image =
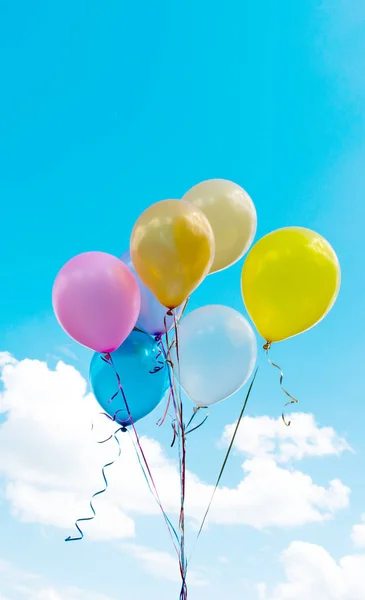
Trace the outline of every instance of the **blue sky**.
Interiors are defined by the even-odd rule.
[[[241,466],[252,467],[254,503],[245,509],[218,498],[216,513],[199,543],[192,566],[191,600],[215,600],[224,594],[232,600],[302,600],[320,593],[323,600],[364,598],[365,533],[360,524],[365,505],[362,381],[364,280],[363,269],[365,86],[363,59],[365,48],[365,5],[359,0],[306,0],[248,3],[236,0],[175,3],[164,1],[49,3],[4,0],[0,6],[0,46],[2,61],[0,108],[0,180],[2,248],[0,310],[0,338],[5,376],[0,418],[0,598],[8,600],[88,600],[139,599],[148,593],[151,600],[177,597],[177,582],[169,581],[171,549],[160,518],[142,494],[139,513],[133,512],[133,497],[122,507],[119,495],[132,493],[118,487],[132,470],[123,462],[113,470],[110,497],[97,504],[101,527],[79,544],[69,545],[62,540],[72,532],[72,519],[61,513],[66,505],[84,508],[99,481],[98,456],[90,445],[90,474],[82,450],[91,435],[76,425],[86,404],[96,410],[90,398],[86,398],[75,368],[86,378],[90,353],[68,340],[52,316],[51,289],[56,272],[72,255],[89,250],[102,250],[118,255],[125,251],[135,219],[150,203],[167,198],[179,198],[196,182],[217,176],[230,179],[245,187],[255,203],[258,215],[258,237],[280,226],[303,225],[319,231],[334,245],[342,265],[342,286],[339,299],[329,316],[316,329],[273,348],[273,358],[285,368],[287,386],[301,401],[298,411],[315,417],[317,425],[300,415],[288,434],[298,453],[282,459],[283,441],[275,423],[283,405],[276,374],[264,362],[249,411],[260,444],[248,447],[243,437],[227,469],[224,484],[233,492],[245,478]],[[224,427],[235,422],[245,390],[215,408],[207,425],[191,438],[189,468],[203,486],[191,490],[198,496],[214,479],[224,452]],[[245,312],[239,291],[240,265],[208,278],[192,298],[192,307],[219,302]],[[281,469],[276,481],[278,508],[286,495],[296,506],[295,488],[308,495],[309,510],[315,497],[320,515],[302,522],[298,510],[287,523],[257,480],[275,466]],[[155,430],[155,415],[141,423],[141,432],[149,438],[151,456],[158,447],[164,455],[155,468],[172,469],[167,433]],[[262,458],[260,445],[275,438],[279,449]],[[189,536],[194,539],[193,515],[202,508],[192,502]],[[58,359],[74,367],[54,372]],[[222,523],[224,510],[234,513],[230,523]],[[305,482],[289,478],[297,472],[311,479]],[[303,439],[315,447],[312,453],[302,447]],[[344,487],[330,488],[333,479]],[[119,523],[113,532],[113,514]],[[135,527],[135,538],[126,536]]]

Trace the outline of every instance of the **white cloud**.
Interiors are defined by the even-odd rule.
[[[6,413],[6,421],[0,425],[0,473],[4,476],[6,496],[16,517],[24,522],[34,522],[62,528],[66,534],[72,533],[74,519],[90,515],[88,502],[92,494],[103,487],[101,466],[115,457],[118,449],[114,440],[99,446],[90,433],[90,423],[100,409],[93,395],[87,393],[86,382],[76,369],[59,361],[54,371],[43,362],[27,359],[19,362],[6,353],[0,353],[0,362],[4,390],[0,395],[0,411]],[[338,454],[349,446],[330,428],[318,428],[311,415],[296,415],[295,425],[288,429],[274,419],[263,417],[244,419],[243,427],[239,434],[237,448],[251,456],[242,464],[243,480],[235,487],[222,487],[218,489],[208,523],[249,525],[258,528],[273,526],[295,526],[331,518],[336,511],[347,506],[350,490],[339,480],[330,481],[327,487],[316,485],[310,476],[280,464],[292,458]],[[133,518],[138,514],[159,515],[159,509],[149,492],[128,435],[120,434],[121,458],[107,471],[109,484],[107,493],[94,500],[98,518],[84,526],[86,533],[96,539],[129,538],[135,535]],[[165,508],[171,514],[177,515],[179,510],[179,475],[176,463],[168,459],[159,443],[145,437],[142,442]],[[187,472],[186,516],[197,523],[201,520],[213,489],[192,473]],[[111,424],[105,419],[99,418],[109,431]],[[232,426],[227,427],[224,436],[225,441]]]
[[[265,600],[266,597],[267,587],[265,583],[261,582],[262,583],[257,584],[256,588],[257,596],[258,600]]]
[[[271,593],[265,584],[259,584],[257,591],[259,600],[363,600],[365,596],[365,555],[352,555],[346,556],[337,561],[321,546],[303,542],[295,541],[283,552],[281,559],[284,569],[286,578],[284,582],[277,584]]]
[[[91,516],[91,511],[87,510],[88,506],[86,500],[81,493],[77,494],[60,490],[41,489],[34,486],[17,482],[7,484],[6,497],[12,505],[13,513],[21,522],[37,522],[66,529],[71,528],[76,516]],[[134,522],[117,507],[106,498],[104,506],[94,523],[90,533],[97,539],[108,539],[128,537],[133,537],[135,533]]]
[[[160,551],[147,547],[135,544],[125,545],[125,549],[141,562],[146,571],[154,577],[174,582],[180,582],[181,578],[177,558],[173,555],[166,552]],[[194,570],[189,570],[187,582],[192,585],[199,586],[204,586],[209,583]]]
[[[44,362],[33,360],[16,361],[4,353],[0,358],[3,363],[9,358],[9,362],[2,367],[2,378],[5,389],[0,396],[0,410],[7,413],[7,420],[1,425],[0,448],[0,471],[6,478],[6,495],[16,516],[24,522],[35,522],[71,529],[75,518],[89,515],[88,500],[95,491],[102,488],[101,466],[118,452],[111,442],[102,446],[96,444],[90,433],[91,419],[100,411],[92,394],[86,394],[86,382],[75,369],[60,362],[55,371],[51,371]],[[91,536],[99,538],[134,536],[134,522],[105,495],[104,510],[90,529]]]
[[[250,525],[259,529],[271,526],[296,526],[329,519],[338,510],[344,508],[348,505],[350,490],[338,480],[331,481],[328,488],[314,484],[310,476],[299,471],[283,469],[273,460],[260,458],[244,461],[243,466],[245,476],[241,483],[235,489],[223,488],[218,491],[212,510],[211,522],[231,524],[236,523]]]
[[[55,589],[51,587],[44,587],[34,591],[30,591],[30,595],[26,596],[30,600],[111,600],[111,598],[104,595],[76,588],[69,587],[60,589]]]
[[[73,587],[61,587],[49,585],[40,575],[23,571],[18,569],[8,562],[0,560],[1,585],[6,594],[13,596],[13,592],[25,600],[113,600],[109,597],[89,590],[83,590]],[[1,591],[0,596],[0,600],[7,600],[7,596],[3,596]]]
[[[245,417],[242,421],[235,442],[235,448],[241,452],[254,457],[265,457],[269,456],[280,462],[286,462],[303,459],[307,457],[320,457],[334,455],[339,456],[344,450],[351,450],[345,439],[339,436],[332,427],[318,427],[312,414],[296,413],[292,418],[289,414],[287,418],[293,421],[290,427],[283,426],[282,418],[275,419],[268,416],[254,417]],[[231,439],[235,424],[225,426],[222,440],[225,444]]]
[[[17,361],[16,360],[9,352],[0,352],[0,366],[2,367],[6,365],[12,364],[16,364]]]
[[[361,521],[359,524],[355,524],[352,529],[351,536],[351,538],[355,546],[359,548],[364,548],[365,546],[365,514],[361,514]]]

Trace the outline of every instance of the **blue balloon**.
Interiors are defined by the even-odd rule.
[[[125,427],[131,424],[126,405],[119,387],[115,369],[118,373],[132,419],[134,423],[147,415],[156,408],[163,398],[169,386],[168,367],[157,341],[152,337],[144,333],[134,330],[116,352],[111,353],[112,360],[115,368],[103,360],[103,354],[95,353],[90,363],[90,378],[93,391],[96,398],[104,411],[112,417],[115,417],[116,422]]]

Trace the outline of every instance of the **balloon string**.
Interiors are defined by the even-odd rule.
[[[181,434],[180,438],[181,448],[181,501],[179,525],[180,525],[181,536],[180,540],[181,546],[181,563],[183,567],[182,578],[182,582],[180,594],[180,600],[187,600],[187,585],[186,581],[187,571],[187,563],[185,555],[185,506],[186,484],[186,430],[183,415],[183,405],[181,395],[181,389],[179,386],[178,403],[178,414],[180,421]],[[174,316],[174,330],[176,346],[176,352],[178,375],[178,381],[180,381],[180,365],[179,344],[178,325],[175,313]],[[183,311],[184,312],[188,303],[186,301]]]
[[[291,399],[284,405],[282,413],[282,419],[285,425],[288,427],[291,425],[291,421],[286,421],[284,412],[286,407],[292,404],[296,404],[300,401],[293,396],[283,387],[282,383],[284,378],[284,374],[280,366],[273,362],[269,357],[269,352],[271,348],[271,342],[266,342],[263,348],[265,350],[269,364],[280,371],[280,381],[279,379],[280,386],[285,395]]]
[[[121,453],[121,449],[119,440],[117,436],[117,432],[124,430],[124,427],[119,427],[116,431],[107,438],[96,443],[101,444],[108,442],[113,436],[116,441],[118,445],[118,454],[116,458],[112,461],[104,465],[102,469],[102,476],[104,480],[105,487],[92,495],[90,502],[90,507],[93,514],[90,517],[80,518],[75,521],[75,526],[78,531],[80,535],[78,537],[74,537],[70,536],[64,540],[67,542],[72,541],[78,541],[83,539],[84,534],[78,524],[82,522],[90,521],[94,519],[96,515],[96,512],[93,505],[93,500],[98,496],[106,492],[108,487],[108,483],[105,471],[109,467],[114,464],[116,460],[120,457]],[[111,418],[109,415],[105,415],[110,419],[115,420],[115,418]]]
[[[202,407],[198,406],[193,409],[193,413],[187,424],[185,425],[185,429],[186,435],[200,428],[207,420],[209,416],[209,412],[208,407]],[[207,413],[203,420],[197,425],[192,428],[189,429],[189,428],[199,411],[201,411],[203,408],[207,410]]]
[[[112,367],[117,379],[118,387],[120,391],[128,414],[129,420],[133,430],[137,446],[140,453],[153,489],[155,493],[155,498],[164,518],[166,525],[175,549],[176,549],[173,532],[170,526],[170,522],[163,507],[157,487],[154,480],[150,467],[145,454],[134,422],[131,413],[123,387],[121,383],[121,380],[113,361],[111,354],[107,353],[102,359]]]
[[[149,481],[147,474],[143,466],[138,448],[136,445],[130,432],[126,427],[121,427],[120,430],[124,432],[127,432],[129,436],[136,454],[138,461],[145,479],[147,483],[149,489],[153,497],[158,505],[158,501]],[[177,533],[168,516],[162,507],[165,520],[167,520],[176,539],[179,544],[179,541]],[[124,412],[120,408],[112,417],[106,413],[100,413],[109,419],[115,421],[117,416],[118,412]],[[114,435],[110,435],[107,439],[96,443],[103,443],[109,440]],[[174,549],[178,552],[176,545]]]
[[[157,421],[156,425],[161,426],[163,425],[168,415],[168,411],[171,403],[171,392],[169,392],[168,398],[163,416]]]
[[[149,372],[150,374],[154,374],[158,372],[163,369],[165,365],[165,361],[161,361],[162,352],[161,348],[155,358],[156,366],[153,367]],[[142,329],[135,326],[133,331],[144,334],[150,337],[151,336],[147,332]],[[160,337],[160,335],[156,335],[158,336],[155,336],[155,340],[158,344]]]
[[[154,374],[162,370],[165,366],[165,360],[161,360],[162,355],[163,357],[163,352],[159,344],[159,350],[155,358],[156,365],[154,366],[152,370],[149,371],[149,373]]]
[[[209,415],[209,412],[200,423],[192,428],[191,428],[186,431],[186,435],[187,435],[198,429],[203,426],[208,419]],[[187,430],[187,427],[186,428]]]
[[[178,320],[177,321],[178,323],[181,320],[187,308],[188,304],[190,300],[190,295],[185,301],[184,305]],[[175,323],[176,323],[176,315],[174,315],[175,319]]]
[[[175,414],[175,418],[172,423],[174,434],[173,440],[171,445],[174,445],[176,439],[178,439],[178,448],[180,483],[180,514],[179,519],[180,541],[180,549],[179,564],[181,579],[180,600],[187,600],[187,587],[186,580],[187,564],[185,556],[185,511],[184,506],[185,502],[186,464],[186,448],[185,444],[186,440],[185,428],[183,418],[183,409],[181,397],[176,388],[175,369],[175,365],[171,358],[171,350],[175,345],[176,348],[177,365],[179,369],[179,352],[177,327],[178,325],[176,317],[172,310],[168,310],[164,318],[165,334],[165,348],[161,339],[165,359],[169,367],[169,373],[170,395]],[[174,339],[170,345],[167,326],[167,316],[174,316]]]
[[[239,416],[227,451],[224,459],[214,488],[207,508],[204,515],[195,541],[194,546],[189,558],[189,563],[190,563],[193,553],[196,547],[196,545],[204,527],[208,514],[210,510],[217,490],[226,466],[229,457],[241,422],[255,381],[259,367],[257,367],[251,382],[248,390]]]
[[[162,334],[160,334],[155,337],[155,341],[156,341],[159,347],[159,352],[158,356],[163,356],[164,360],[163,362],[164,366],[167,364],[167,368],[172,365],[172,363],[169,357],[172,349],[172,343],[168,348],[167,354],[163,343]],[[164,413],[162,417],[155,423],[159,426],[163,425],[167,417],[171,402],[172,395],[171,390],[171,383],[170,385],[170,389]]]
[[[186,426],[186,428],[187,430],[195,418],[199,411],[201,407],[196,407],[193,409],[193,413]]]
[[[174,370],[174,364],[171,358],[171,349],[177,345],[174,339],[169,346],[167,352],[164,346],[162,339],[160,341],[165,360],[169,367],[170,367],[168,372],[169,376],[169,384],[170,390],[168,404],[165,411],[163,418],[158,421],[158,424],[162,424],[168,415],[171,419],[171,424],[173,431],[173,438],[170,447],[173,447],[178,436],[179,435],[178,430],[176,423],[179,425],[179,430],[181,430],[181,425],[178,413],[178,408],[176,400],[176,393],[174,375],[173,368]],[[169,405],[172,401],[175,417],[172,417],[168,412]],[[179,451],[179,465],[181,468],[180,451]]]
[[[129,430],[127,430],[128,433],[133,446],[140,466],[143,474],[148,486],[150,492],[157,503],[158,501],[154,492],[152,488],[145,469],[142,462],[138,449]],[[177,533],[167,514],[164,511],[164,516],[170,526],[174,536],[179,545],[179,538]],[[174,544],[176,552],[179,552],[175,544]]]
[[[179,523],[180,535],[180,546],[179,565],[182,582],[180,593],[180,600],[187,600],[187,591],[186,578],[187,564],[185,556],[185,501],[186,479],[186,430],[183,418],[183,407],[180,393],[177,394],[175,376],[175,366],[171,358],[172,347],[176,347],[176,353],[178,373],[180,369],[179,353],[178,330],[178,321],[176,316],[176,312],[170,309],[166,313],[164,319],[164,333],[166,349],[161,335],[159,341],[165,360],[168,365],[170,392],[168,402],[163,416],[158,423],[162,424],[165,421],[171,401],[173,406],[175,414],[175,419],[172,419],[173,437],[171,445],[172,447],[175,443],[178,438],[179,472],[180,470],[180,491],[181,495]],[[174,320],[174,338],[170,344],[167,323],[167,318],[173,316]],[[180,318],[182,317],[186,309],[189,299],[188,297],[181,312]]]

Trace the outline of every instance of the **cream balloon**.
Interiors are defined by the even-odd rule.
[[[215,237],[215,257],[210,272],[215,272],[225,269],[239,260],[247,251],[251,245],[256,233],[257,223],[256,209],[249,195],[238,185],[230,181],[222,179],[213,179],[199,183],[189,190],[183,197],[184,201],[194,204],[202,210],[209,221]]]

